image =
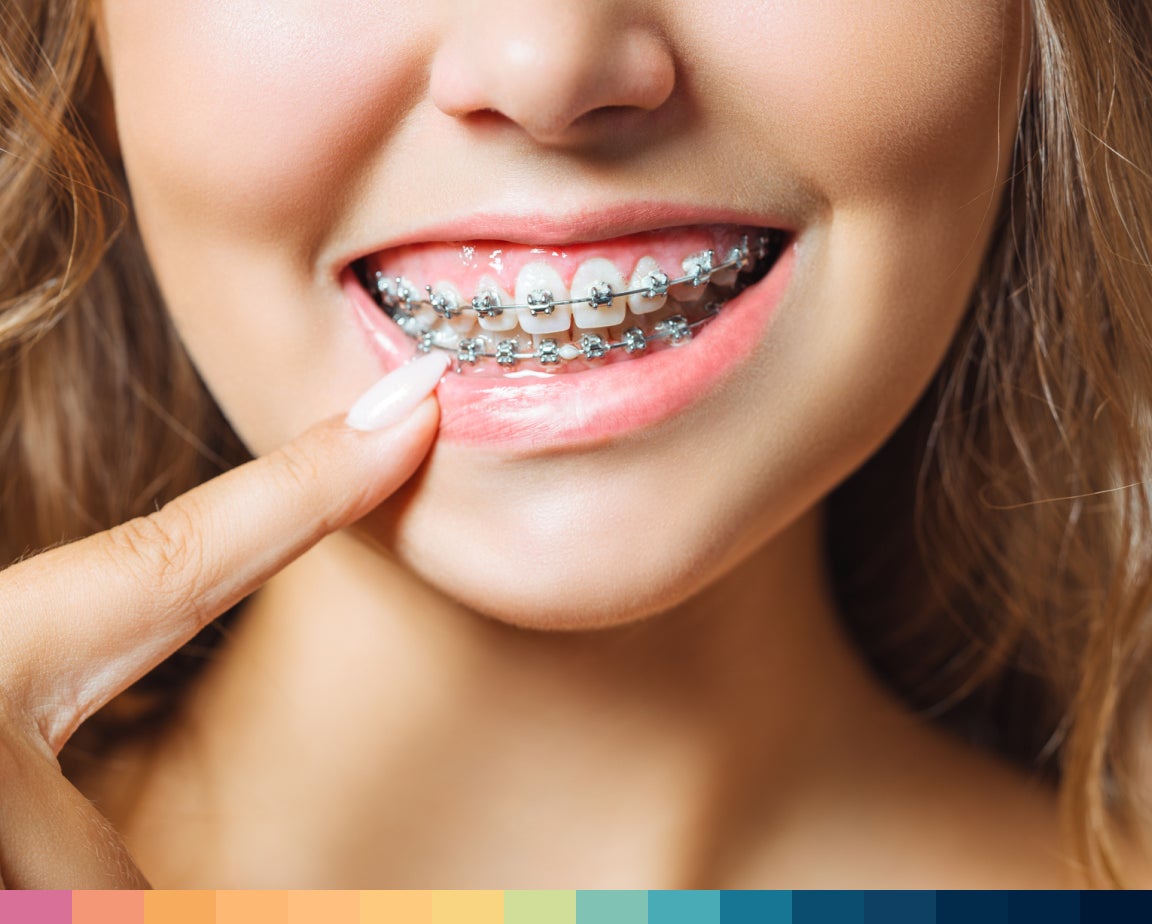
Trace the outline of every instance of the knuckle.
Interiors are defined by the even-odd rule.
[[[207,570],[206,558],[196,527],[196,517],[182,504],[172,504],[155,513],[128,521],[108,532],[112,556],[150,596],[169,594],[183,597],[189,590],[205,579]]]
[[[315,500],[319,489],[324,483],[322,472],[323,466],[315,456],[300,446],[290,443],[279,450],[274,475],[281,480],[281,486],[285,493],[307,504],[312,504]]]
[[[13,782],[14,777],[27,773],[31,755],[54,764],[55,758],[49,751],[34,720],[29,717],[25,711],[20,709],[10,697],[0,690],[0,780],[9,785]]]
[[[312,491],[320,480],[320,467],[313,455],[294,443],[289,443],[279,450],[279,463],[278,470],[291,489],[297,492],[305,492]]]

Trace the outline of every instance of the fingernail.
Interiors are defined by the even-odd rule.
[[[380,429],[400,421],[419,405],[434,390],[450,363],[448,353],[437,351],[417,357],[401,366],[376,383],[357,400],[347,415],[345,422],[351,428],[367,431]]]

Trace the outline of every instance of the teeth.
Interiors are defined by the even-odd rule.
[[[516,340],[512,339],[502,339],[497,343],[496,350],[496,362],[503,367],[510,367],[515,366],[517,362],[516,355],[518,351],[518,344]]]
[[[390,304],[401,309],[408,309],[407,299],[414,290],[412,283],[403,277],[389,277],[381,275],[377,280],[377,287],[383,299]]]
[[[459,291],[453,283],[442,280],[436,286],[429,289],[427,299],[430,304],[432,313],[438,319],[447,321],[449,327],[458,334],[463,334],[470,331],[474,322],[472,317],[463,310],[467,303],[461,296]]]
[[[560,333],[569,329],[571,316],[570,306],[552,304],[557,301],[569,300],[568,290],[557,271],[544,262],[534,262],[523,267],[518,275],[516,283],[516,304],[532,306],[533,310],[522,309],[516,312],[521,327],[526,333],[539,334]]]
[[[706,292],[706,286],[696,287],[689,284],[676,286],[669,290],[669,297],[674,303],[685,305],[693,305],[699,302],[704,296]]]
[[[481,338],[466,338],[459,341],[456,354],[457,362],[462,363],[474,364],[478,361],[480,352],[484,352],[486,344]]]
[[[557,341],[551,338],[541,339],[536,348],[536,358],[539,363],[543,365],[555,365],[560,363],[561,359],[560,347]]]
[[[572,305],[572,315],[577,327],[583,329],[609,327],[619,324],[624,320],[627,299],[623,297],[612,297],[613,293],[626,291],[624,276],[612,261],[602,258],[594,258],[584,261],[577,269],[572,280],[571,295],[573,299],[590,298],[598,303],[594,305],[586,301]]]
[[[622,341],[624,345],[626,352],[630,354],[641,353],[647,348],[647,337],[641,329],[636,327],[632,327],[625,331],[622,336]]]
[[[694,305],[702,300],[708,290],[708,286],[705,285],[695,286],[690,283],[685,283],[680,285],[674,286],[668,290],[668,297],[672,302],[684,305]]]
[[[480,327],[490,331],[505,331],[514,329],[517,325],[517,311],[500,311],[498,306],[513,304],[512,299],[495,278],[486,274],[478,282],[476,295],[472,300],[472,306],[476,309]]]
[[[722,287],[728,287],[735,283],[740,268],[744,259],[743,253],[739,247],[731,249],[722,262],[731,262],[735,264],[730,268],[713,272],[711,279],[712,284]]]
[[[581,335],[579,346],[579,352],[588,359],[599,359],[604,357],[608,354],[609,348],[607,343],[604,338],[596,334],[586,334]]]
[[[424,291],[409,279],[402,277],[395,277],[389,284],[389,296],[401,314],[406,314],[418,319],[426,326],[431,324],[438,320],[431,307],[423,303]]]
[[[627,280],[614,261],[604,258],[587,259],[576,268],[570,291],[557,268],[541,260],[522,267],[515,282],[515,295],[510,295],[493,273],[481,276],[467,298],[452,281],[441,280],[433,286],[417,285],[409,279],[377,270],[363,280],[381,306],[424,353],[436,349],[452,352],[458,368],[489,362],[504,372],[513,369],[523,360],[549,367],[580,360],[595,360],[643,354],[654,344],[675,347],[691,340],[697,328],[706,323],[737,290],[741,279],[763,276],[758,261],[766,257],[775,240],[766,236],[750,241],[746,235],[737,245],[691,254],[676,268],[665,271],[652,255],[640,257]],[[643,327],[629,325],[628,309],[637,316],[660,312]],[[528,336],[515,337],[517,326]]]
[[[682,269],[686,275],[693,277],[692,285],[698,287],[705,285],[709,282],[715,263],[715,253],[711,250],[706,250],[686,258],[682,263]]]
[[[670,344],[678,345],[692,338],[692,332],[688,320],[683,315],[674,315],[663,320],[656,325],[656,333],[661,336]]]
[[[709,281],[716,261],[713,251],[708,250],[688,257],[682,263],[683,275],[694,277],[695,281],[679,285],[672,288],[669,293],[671,298],[678,303],[689,305],[700,301],[707,290]]]
[[[432,343],[437,346],[448,349],[456,349],[461,340],[460,332],[450,327],[438,327],[429,331],[432,337]]]
[[[636,294],[628,296],[628,306],[634,314],[650,313],[658,310],[665,304],[668,278],[661,270],[659,265],[651,256],[644,256],[637,263],[628,286],[629,289],[646,289],[645,294]]]

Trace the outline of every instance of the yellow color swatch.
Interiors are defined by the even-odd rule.
[[[450,891],[444,890],[433,893],[431,924],[499,924],[503,924],[504,910],[504,900],[503,891]]]

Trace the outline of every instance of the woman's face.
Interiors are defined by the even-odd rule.
[[[512,340],[516,363],[466,362],[441,385],[442,434],[424,472],[362,527],[438,588],[498,617],[529,625],[597,625],[630,619],[686,599],[816,503],[888,437],[932,376],[965,309],[994,218],[1015,129],[1023,24],[1018,0],[749,0],[719,5],[710,0],[365,0],[336,4],[323,0],[103,0],[102,49],[115,104],[117,136],[141,229],[164,296],[187,347],[235,429],[258,454],[339,411],[414,347],[358,280],[400,276],[418,290],[525,303],[529,293],[587,297],[592,283],[638,288],[657,267],[672,279],[686,275],[682,261],[710,248],[720,263],[748,237],[755,282],[734,298],[730,280],[674,285],[667,295],[489,316],[444,318],[416,304],[415,318],[441,346],[479,337],[481,353]],[[787,242],[779,259],[756,260],[760,234]],[[617,343],[605,359],[563,358],[598,343]],[[672,347],[677,315],[693,326],[691,339]]]

